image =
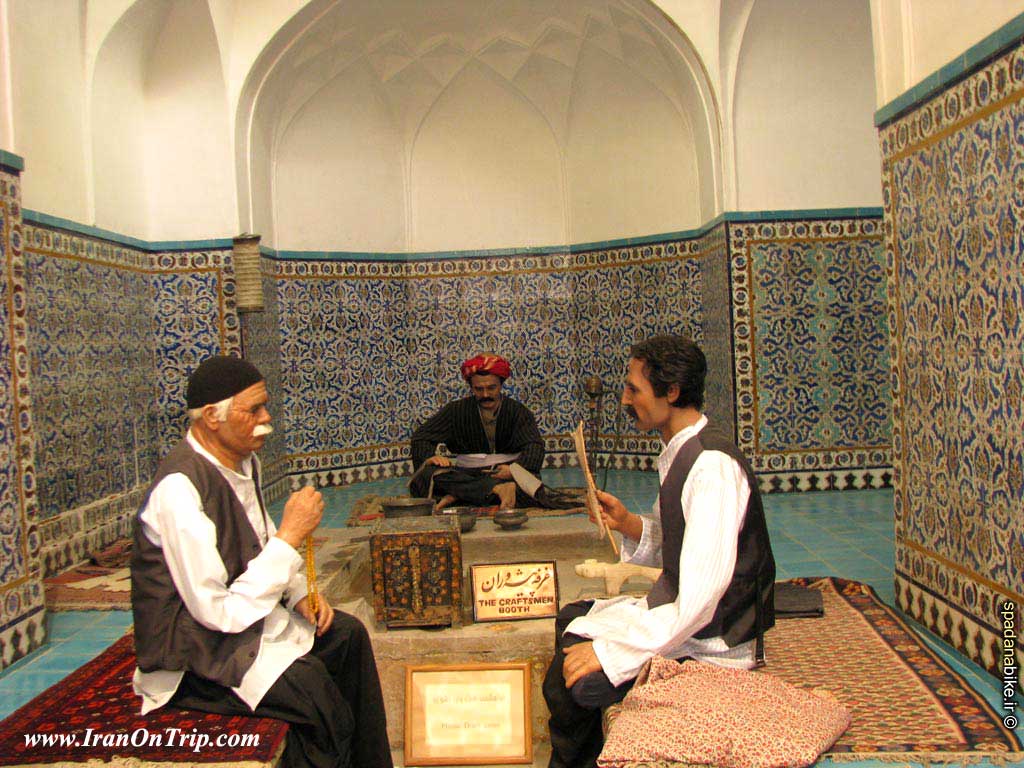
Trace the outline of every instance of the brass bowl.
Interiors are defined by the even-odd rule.
[[[433,501],[427,498],[400,496],[381,498],[381,505],[385,518],[394,518],[431,515],[433,509]]]
[[[459,524],[460,532],[467,533],[474,528],[477,520],[477,515],[475,508],[467,506],[459,506],[445,508],[433,513],[438,516],[449,517],[457,517]]]
[[[506,530],[514,530],[519,528],[528,520],[528,513],[522,509],[506,509],[496,511],[493,516],[494,523]]]

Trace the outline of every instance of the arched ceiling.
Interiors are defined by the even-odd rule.
[[[275,114],[276,133],[284,133],[294,115],[326,84],[363,60],[369,63],[398,124],[413,133],[452,79],[471,61],[478,61],[512,86],[546,116],[556,136],[564,137],[576,71],[584,44],[594,45],[650,83],[683,115],[688,114],[692,77],[683,67],[679,52],[669,47],[653,21],[621,0],[576,0],[570,3],[528,2],[478,2],[402,0],[358,0],[337,4],[280,57],[261,97]]]
[[[615,66],[639,87],[631,89],[629,111],[611,92],[607,105],[608,119],[641,119],[636,106],[646,99],[660,119],[669,113],[691,138],[699,209],[677,228],[712,217],[720,207],[720,121],[711,86],[699,58],[687,38],[649,0],[576,0],[556,3],[537,0],[430,0],[348,0],[336,3],[314,2],[281,28],[255,64],[240,98],[236,133],[243,226],[268,231],[267,216],[274,204],[259,198],[274,194],[263,187],[273,183],[273,172],[260,164],[273,163],[278,149],[292,127],[326,92],[337,93],[339,82],[372,80],[375,102],[384,103],[392,128],[403,145],[407,167],[422,127],[462,73],[483,71],[537,115],[563,153],[571,142],[577,101],[582,86],[592,104],[592,78],[582,69]]]

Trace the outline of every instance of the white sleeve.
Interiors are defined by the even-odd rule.
[[[290,611],[308,592],[308,584],[305,569],[305,558],[300,554],[302,562],[300,566],[296,571],[295,575],[290,579],[283,596],[286,602],[286,606]],[[269,540],[273,540],[277,531],[276,525],[268,514],[265,517]]]
[[[691,637],[709,622],[733,575],[737,553],[737,543],[751,489],[740,465],[725,454],[717,451],[703,451],[694,464],[684,486],[681,498],[686,524],[679,560],[679,592],[675,602],[640,612],[635,618],[618,627],[608,626],[594,636],[594,649],[608,677],[617,685],[636,676],[646,660],[678,645]]]
[[[202,509],[198,492],[185,475],[176,473],[167,476],[154,488],[140,517],[146,537],[161,549],[175,585],[191,615],[204,627],[227,633],[238,633],[270,613],[302,566],[302,559],[289,544],[272,535],[262,552],[250,561],[245,571],[229,585],[227,571],[216,545],[216,526]]]
[[[661,552],[662,531],[659,505],[657,499],[653,506],[653,514],[645,515],[639,515],[643,526],[640,540],[636,542],[626,537],[622,537],[621,561],[634,564],[658,568],[663,567]]]

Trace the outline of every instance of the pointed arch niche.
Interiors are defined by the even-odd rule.
[[[118,19],[98,50],[92,82],[91,100],[93,188],[96,224],[103,228],[149,240],[187,239],[199,232],[210,238],[234,235],[237,220],[233,190],[229,120],[220,53],[207,1],[195,0],[138,0]]]
[[[278,31],[256,62],[242,90],[236,121],[236,158],[241,229],[262,233],[264,243],[281,250],[389,253],[564,245],[698,228],[721,210],[720,120],[707,75],[688,38],[648,0],[578,0],[572,4],[353,1],[344,3],[312,2]]]

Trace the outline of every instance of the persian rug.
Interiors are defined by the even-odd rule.
[[[30,701],[0,723],[0,766],[56,765],[73,766],[95,760],[113,768],[166,765],[181,768],[191,765],[218,763],[254,768],[273,765],[280,756],[288,728],[287,723],[267,718],[224,716],[165,706],[145,716],[139,716],[139,698],[133,693],[131,679],[136,665],[132,634],[128,634],[81,668]]]
[[[44,579],[46,610],[57,611],[106,610],[131,610],[130,599],[130,574],[126,557],[124,567],[109,567],[93,564],[105,553],[113,552],[113,548],[94,554],[91,562],[75,567],[55,576]],[[314,537],[314,548],[319,549],[327,539],[323,537]],[[127,557],[130,557],[130,542],[128,542]],[[103,562],[113,562],[112,557]]]
[[[852,712],[852,725],[824,755],[834,761],[876,760],[912,764],[946,763],[960,766],[987,758],[994,763],[1012,763],[1024,760],[1024,750],[1018,737],[1004,725],[989,703],[939,657],[896,611],[883,603],[868,585],[833,577],[790,579],[792,583],[821,590],[824,610],[823,618],[795,618],[778,621],[765,637],[767,664],[762,670],[800,688],[828,692]],[[633,766],[677,766],[671,762],[632,763]],[[615,718],[615,707],[609,709],[606,725]]]
[[[85,564],[44,580],[46,608],[53,611],[84,610],[130,610],[130,573],[127,567],[106,567],[89,564]]]
[[[130,610],[130,581],[128,567],[130,561],[132,542],[130,538],[122,538],[93,553],[88,562],[57,575],[44,580],[44,586],[47,609],[56,611],[71,610]]]

